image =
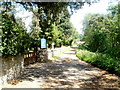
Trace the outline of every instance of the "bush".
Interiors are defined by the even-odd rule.
[[[95,53],[85,50],[77,50],[76,54],[79,59],[80,57],[80,59],[92,64],[100,68],[107,70],[111,72],[113,72],[117,74],[120,74],[120,61],[116,59],[112,58],[108,55],[107,54]]]
[[[84,50],[88,49],[88,45],[84,43],[83,44],[79,44],[78,47],[79,49]]]

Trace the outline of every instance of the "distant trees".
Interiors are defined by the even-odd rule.
[[[70,15],[66,7],[63,11],[60,22],[59,23],[58,27],[59,29],[62,33],[61,38],[63,46],[64,45],[71,45],[72,41],[77,38],[79,38],[79,35],[76,30],[73,26],[69,19],[70,19]],[[75,36],[75,34],[76,34],[76,35]]]
[[[94,14],[87,17],[87,22],[85,29],[84,39],[87,46],[87,49],[91,50],[89,51],[98,52],[107,53],[117,58],[120,58],[120,53],[119,55],[120,51],[120,29],[119,25],[120,21],[119,22],[120,13],[118,12],[120,7],[119,4],[118,6],[110,7],[109,9],[111,13],[110,13],[106,15]]]
[[[116,74],[119,75],[120,75],[120,25],[119,27],[120,19],[120,6],[118,5],[114,6],[109,7],[109,13],[105,15],[97,14],[91,14],[87,15],[84,21],[84,26],[85,30],[84,30],[85,32],[83,37],[83,41],[85,41],[85,43],[79,46],[79,48],[76,53],[76,54],[80,59],[92,64],[100,68]]]

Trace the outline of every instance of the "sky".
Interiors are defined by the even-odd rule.
[[[30,28],[29,26],[30,26],[32,21],[32,17],[33,13],[28,11],[23,8],[20,8],[23,6],[19,4],[17,5],[15,6],[17,6],[16,11],[20,12],[15,14],[17,15],[14,16],[22,18],[23,22],[25,22],[25,26],[26,26],[29,32]]]

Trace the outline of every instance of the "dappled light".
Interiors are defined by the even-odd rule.
[[[39,85],[36,87],[43,88],[94,88],[98,89],[103,88],[113,88],[117,89],[119,88],[120,78],[114,75],[110,74],[106,71],[102,70],[98,68],[94,67],[87,63],[78,59],[75,55],[74,53],[72,54],[69,52],[76,52],[72,49],[69,51],[68,51],[62,55],[54,62],[42,63],[38,63],[32,64],[26,67],[23,72],[21,76],[17,79],[23,81],[18,83],[17,82],[16,86],[12,86],[15,87],[19,87],[20,84],[22,87],[22,83],[29,82],[25,84],[27,85],[26,86],[34,82],[36,82],[31,86],[35,87],[35,85]],[[75,57],[74,58],[74,59],[71,58]],[[69,55],[69,59],[68,57]],[[24,85],[23,86],[24,88]]]
[[[1,58],[0,60],[1,64],[0,73],[0,87],[5,88],[45,88],[43,89],[50,88],[68,88],[72,90],[71,88],[76,88],[86,90],[86,89],[95,90],[111,89],[116,90],[120,90],[120,29],[119,25],[120,21],[120,7],[119,2],[117,6],[118,0],[86,0],[80,2],[74,1],[76,2],[42,2],[44,1],[36,2],[7,2],[2,1],[0,4],[0,16],[1,16],[0,20],[1,24],[0,33],[1,42],[0,47],[0,54]]]

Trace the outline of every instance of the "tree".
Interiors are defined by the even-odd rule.
[[[111,14],[103,15],[98,14],[89,16],[89,17],[87,21],[88,23],[86,24],[85,31],[84,39],[87,45],[89,50],[96,52],[96,51],[98,52],[111,54],[109,55],[113,56],[117,58],[120,57],[119,52],[120,54],[120,50],[119,48],[120,44],[120,40],[119,36],[120,34],[119,19],[118,21],[119,13],[116,11],[118,11],[116,7],[117,7],[119,6],[115,6],[116,9],[112,9]],[[112,13],[115,12],[117,13]]]
[[[51,2],[53,3],[49,2],[31,2],[33,3],[29,2],[21,2],[20,5],[21,3],[24,7],[25,8],[32,11],[35,15],[37,15],[38,20],[39,18],[39,27],[41,28],[41,32],[39,33],[39,37],[42,38],[43,38],[43,37],[47,39],[48,44],[51,44],[53,42],[52,38],[54,37],[53,33],[50,32],[53,32],[54,29],[51,28],[54,23],[55,23],[56,27],[60,28],[59,27],[58,24],[63,22],[60,22],[62,18],[62,14],[64,14],[64,12],[66,9],[68,13],[67,7],[70,6],[71,10],[72,13],[73,11],[74,13],[75,9],[81,8],[81,7],[85,2],[75,2],[77,3],[71,2]],[[69,30],[68,32],[70,32],[66,34],[63,36],[67,35],[69,37],[71,35],[70,29],[71,27],[70,28],[70,24],[68,21],[68,24],[66,23],[67,26],[65,27],[63,28],[67,30],[66,31],[67,32],[68,29],[65,28],[68,27],[70,30]],[[34,8],[32,7],[34,7],[38,8],[37,12],[34,13]],[[94,2],[86,2],[89,3],[90,4]],[[70,13],[66,14],[67,15],[71,16],[68,14]],[[65,31],[63,32],[65,33]]]
[[[10,55],[15,55],[22,54],[27,50],[28,50],[30,43],[31,42],[27,39],[29,39],[29,35],[27,34],[25,29],[21,26],[22,25],[17,23],[15,18],[13,12],[14,9],[10,9],[14,7],[13,6],[9,1],[8,3],[6,2],[1,4],[1,8],[3,8],[0,13],[1,17],[2,17],[1,19],[1,23],[2,27],[1,25],[2,37],[2,49],[1,51],[3,56]]]

